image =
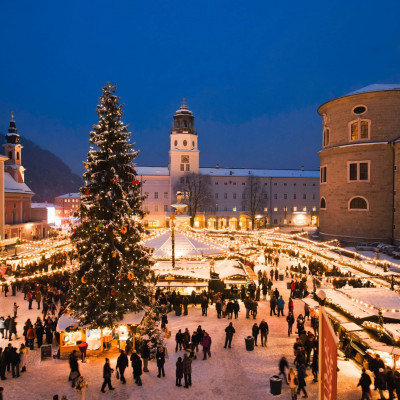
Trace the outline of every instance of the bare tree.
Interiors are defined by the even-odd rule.
[[[205,210],[205,208],[211,204],[211,197],[212,199],[210,176],[192,172],[188,172],[183,176],[183,180],[175,185],[175,191],[180,191],[184,193],[183,202],[188,205],[188,213],[191,217],[190,221],[192,228],[193,226],[195,217],[197,212]]]
[[[266,193],[263,186],[260,178],[255,176],[251,174],[247,178],[245,184],[245,188],[243,191],[244,197],[243,195],[242,205],[244,213],[251,219],[252,225],[253,230],[255,227],[256,214],[263,213],[266,200]]]

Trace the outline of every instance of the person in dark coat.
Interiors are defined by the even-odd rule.
[[[218,299],[215,304],[215,308],[217,313],[217,318],[221,318],[222,308],[222,303],[220,299]]]
[[[206,360],[207,358],[207,353],[210,358],[211,356],[211,351],[210,351],[212,340],[211,342],[211,338],[206,331],[204,334],[202,338],[203,353],[204,355],[203,360]]]
[[[116,389],[112,387],[111,381],[111,377],[112,373],[114,370],[111,368],[109,359],[107,358],[106,357],[105,362],[103,369],[103,378],[104,380],[101,388],[101,392],[104,393],[105,393],[105,388],[107,384],[109,390],[113,390]]]
[[[292,333],[292,328],[295,321],[292,312],[289,312],[289,313],[286,319],[288,324],[288,336],[289,338]]]
[[[165,355],[163,347],[159,347],[157,350],[156,356],[156,360],[158,369],[158,373],[157,377],[160,378],[162,373],[162,376],[165,377],[164,365],[165,363]]]
[[[137,353],[133,353],[131,357],[132,364],[133,370],[133,376],[135,380],[135,382],[138,386],[142,386],[141,376],[142,374],[142,361],[138,354]]]
[[[257,341],[257,340],[259,333],[259,328],[257,324],[258,323],[254,323],[253,327],[252,328],[252,336],[254,337],[255,345],[256,346],[258,346]]]
[[[187,296],[184,296],[182,302],[184,311],[184,315],[188,315],[188,307],[189,301]]]
[[[384,369],[382,368],[380,368],[378,372],[378,374],[375,379],[375,388],[379,391],[380,397],[381,399],[385,399],[384,393],[383,393],[387,388],[386,378],[385,376]]]
[[[0,376],[1,380],[5,380],[6,379],[5,375],[6,369],[6,362],[5,355],[2,348],[0,348]]]
[[[182,334],[181,329],[179,329],[175,336],[176,346],[175,351],[177,352],[179,346],[179,350],[182,350],[183,341],[184,337],[183,332]]]
[[[117,360],[116,369],[118,369],[120,374],[120,379],[123,384],[127,383],[126,382],[124,375],[125,370],[128,366],[129,365],[127,356],[123,350],[121,350],[120,354]]]
[[[191,342],[194,347],[196,350],[197,353],[199,351],[198,348],[200,341],[200,339],[197,331],[193,331],[193,333],[191,337]]]
[[[289,369],[289,365],[287,360],[286,357],[282,357],[280,360],[279,365],[279,375],[283,375],[283,376],[285,380],[286,384],[288,384],[287,376],[285,370],[285,369]]]
[[[176,386],[180,387],[182,386],[181,381],[183,377],[183,367],[182,358],[180,357],[178,357],[178,359],[176,363]]]
[[[232,301],[230,299],[229,302],[227,304],[226,309],[226,313],[228,317],[228,319],[232,319],[234,309],[234,305]]]
[[[141,351],[141,355],[143,363],[143,372],[149,372],[148,367],[148,362],[150,358],[151,354],[148,342],[146,340],[142,347]]]
[[[305,388],[306,384],[305,380],[306,374],[306,366],[305,364],[301,364],[298,369],[298,379],[299,383],[297,391],[298,396],[300,393],[300,391],[303,391],[303,397],[307,398],[308,396],[307,392]]]
[[[262,347],[266,347],[267,343],[267,339],[269,332],[269,327],[267,322],[263,319],[261,323],[259,325],[259,329],[261,336],[261,345]]]
[[[395,398],[394,393],[394,392],[396,388],[395,380],[395,376],[393,370],[389,367],[387,367],[386,376],[387,389],[389,393],[389,400],[393,400]]]
[[[235,319],[239,318],[238,317],[238,314],[240,310],[240,306],[237,300],[235,300],[233,304]]]
[[[35,330],[38,347],[39,348],[42,346],[43,342],[44,328],[42,323],[40,319],[39,318],[35,324]]]
[[[76,383],[76,381],[80,375],[79,369],[78,358],[77,350],[73,350],[69,358],[70,374],[68,379],[72,381],[71,385],[73,389],[74,388]]]
[[[13,378],[21,376],[20,375],[20,356],[17,352],[17,349],[13,347],[12,347],[10,355],[11,359],[12,376]]]
[[[230,324],[225,329],[226,335],[224,348],[226,349],[228,344],[228,347],[231,348],[231,345],[234,333],[235,333],[235,330],[231,321]]]
[[[276,315],[276,301],[275,297],[272,296],[270,300],[270,316],[272,316],[272,314]]]
[[[187,353],[184,354],[183,365],[183,369],[185,384],[184,388],[189,388],[192,384],[191,378],[192,368],[191,369],[192,360]]]
[[[207,296],[203,296],[203,298],[201,302],[202,314],[202,316],[207,316],[208,303],[208,299]]]
[[[370,398],[370,386],[372,382],[370,376],[367,374],[365,369],[363,367],[362,372],[362,374],[359,381],[357,386],[361,386],[362,391],[362,395],[361,400],[369,400]]]

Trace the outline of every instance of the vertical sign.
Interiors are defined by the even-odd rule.
[[[323,306],[321,306],[319,312],[320,312],[319,329],[319,400],[337,400],[337,346],[338,340]]]

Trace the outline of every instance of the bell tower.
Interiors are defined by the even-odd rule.
[[[24,183],[24,173],[25,169],[22,165],[21,160],[22,145],[19,143],[20,139],[20,136],[17,132],[16,124],[13,113],[11,116],[11,120],[9,124],[8,133],[4,136],[6,136],[6,144],[3,145],[5,149],[5,156],[9,158],[5,162],[5,171],[9,173],[18,183]]]
[[[169,169],[171,181],[171,193],[175,192],[174,188],[177,182],[184,179],[184,174],[190,172],[199,173],[199,161],[198,136],[194,126],[194,115],[188,108],[184,97],[182,104],[173,117],[173,123],[170,136]]]

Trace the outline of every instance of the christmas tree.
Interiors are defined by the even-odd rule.
[[[141,184],[137,178],[133,162],[138,153],[129,141],[131,134],[121,120],[123,111],[115,92],[117,87],[107,84],[103,87],[97,110],[99,121],[90,133],[90,143],[93,145],[88,153],[84,175],[85,185],[80,189],[81,203],[78,213],[80,220],[79,226],[75,227],[72,236],[76,244],[79,266],[77,273],[72,277],[70,299],[71,314],[83,324],[88,324],[92,327],[109,327],[122,319],[124,314],[129,311],[139,311],[150,303],[150,290],[147,284],[150,276],[150,261],[148,251],[139,244],[143,229],[140,221],[143,216],[141,209],[143,198],[141,194]]]

